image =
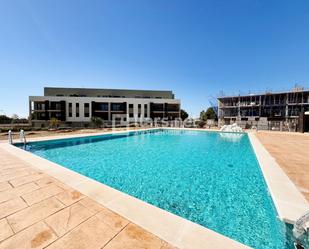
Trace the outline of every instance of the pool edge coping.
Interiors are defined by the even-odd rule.
[[[75,189],[113,211],[119,214],[169,243],[181,249],[197,249],[203,246],[214,249],[218,248],[250,248],[250,247],[210,229],[202,226],[176,215],[131,196],[64,167],[7,143],[0,143],[0,147],[36,168]],[[123,133],[145,131],[161,129],[166,129],[159,127],[155,128],[134,130],[127,130],[97,133],[95,134],[75,134],[45,137],[42,139],[39,138],[29,139],[30,142],[64,139],[95,136]],[[197,131],[198,129],[192,129],[188,128],[183,130],[192,130]]]
[[[269,191],[275,206],[278,213],[279,218],[283,221],[290,224],[294,224],[298,218],[305,213],[309,211],[309,204],[305,198],[286,174],[277,162],[275,158],[271,156],[271,155],[263,145],[260,140],[256,137],[254,132],[248,132],[247,134],[260,166],[263,175]],[[306,225],[309,227],[309,224]]]

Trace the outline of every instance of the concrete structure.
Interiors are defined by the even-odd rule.
[[[113,120],[121,121],[125,123],[140,122],[149,122],[154,119],[163,118],[170,120],[180,117],[180,100],[175,99],[172,91],[129,90],[107,89],[66,88],[60,88],[44,87],[44,96],[29,96],[29,109],[32,125],[40,127],[45,126],[48,121],[52,118],[56,118],[68,126],[83,126],[87,127],[91,121],[91,117],[99,117],[103,119],[105,123],[111,125]]]
[[[296,131],[309,131],[309,92],[302,89],[294,89],[293,91],[287,92],[256,94],[238,96],[220,97],[218,99],[218,117],[220,126],[233,123],[235,122],[243,128],[248,128],[255,126],[259,129],[283,130]]]

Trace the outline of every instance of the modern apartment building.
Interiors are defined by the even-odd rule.
[[[173,120],[180,117],[180,100],[176,99],[172,91],[133,90],[107,89],[73,88],[64,88],[44,87],[44,96],[29,96],[29,112],[33,126],[44,127],[51,118],[56,118],[67,126],[78,127],[85,127],[89,126],[92,117],[98,117],[104,120],[105,124],[112,124],[113,120],[125,122],[150,122],[150,120],[165,118],[169,120]]]
[[[285,92],[257,94],[252,94],[240,96],[218,97],[218,113],[219,125],[228,124],[236,122],[244,128],[249,128],[251,125],[261,129],[267,129],[304,131],[309,131],[309,92],[302,89],[294,89],[293,91]]]

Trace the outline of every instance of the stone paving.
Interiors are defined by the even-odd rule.
[[[140,227],[106,208],[84,195],[34,168],[30,165],[5,151],[0,149],[0,249],[46,248],[51,249],[94,249],[98,248],[133,249],[168,249],[175,248],[164,241]]]
[[[272,132],[262,132],[255,133],[257,137],[268,151],[276,160],[277,162],[292,181],[303,195],[309,202],[309,154],[308,156],[309,148],[309,134],[294,133]]]

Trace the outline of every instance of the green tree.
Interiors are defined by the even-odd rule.
[[[182,120],[183,120],[187,119],[189,115],[188,114],[185,110],[181,109],[180,112],[180,116]]]
[[[209,107],[206,112],[206,115],[207,119],[217,119],[217,115],[214,109],[212,108],[214,107]]]
[[[205,121],[207,120],[206,113],[204,110],[200,112],[200,120]]]
[[[98,128],[102,126],[103,124],[103,120],[99,117],[93,117],[92,116],[91,121],[96,128]]]
[[[208,119],[215,119],[215,120],[217,119],[217,115],[212,107],[210,107],[205,111],[203,110],[200,114],[200,119],[204,121],[206,121]]]

